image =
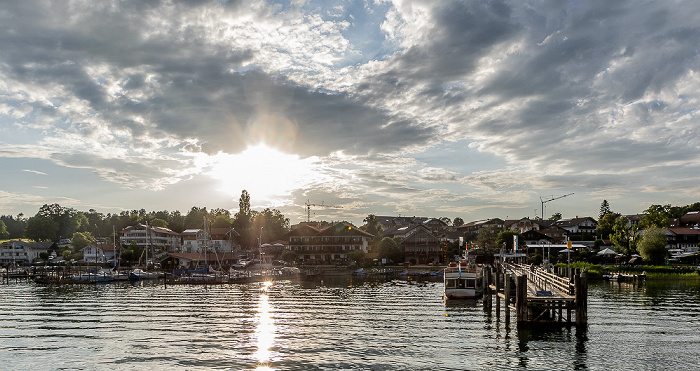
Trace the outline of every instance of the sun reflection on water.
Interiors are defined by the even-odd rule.
[[[271,348],[275,339],[275,326],[271,315],[272,309],[269,302],[269,297],[267,293],[268,288],[273,284],[268,281],[263,283],[261,289],[261,293],[258,305],[258,313],[256,314],[257,326],[255,331],[257,339],[257,350],[255,354],[258,361],[258,365],[257,370],[271,370],[268,364],[271,357]]]

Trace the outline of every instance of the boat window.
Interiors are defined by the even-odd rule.
[[[451,288],[457,287],[456,286],[456,281],[458,280],[453,279],[449,279],[447,280],[446,281],[446,287]]]
[[[466,279],[467,288],[475,288],[476,279],[468,279],[467,281]]]

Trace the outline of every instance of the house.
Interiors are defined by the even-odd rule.
[[[418,225],[407,229],[402,245],[404,250],[405,261],[415,264],[433,264],[443,262],[445,260],[442,240],[433,234],[428,228],[423,225]]]
[[[39,255],[43,252],[49,253],[50,250],[57,250],[57,245],[53,242],[39,242],[25,241],[21,240],[16,240],[6,241],[0,244],[0,265],[6,266],[13,264],[17,265],[30,263],[39,258]]]
[[[595,237],[595,232],[597,225],[596,220],[590,217],[583,217],[581,218],[577,217],[575,218],[565,219],[561,219],[556,222],[555,225],[564,229],[568,231],[569,235],[576,234],[587,234]]]
[[[673,251],[684,254],[694,254],[698,253],[700,241],[700,227],[669,227],[667,230],[667,248],[669,251]]]
[[[509,230],[518,231],[522,234],[530,230],[534,230],[538,231],[549,226],[554,222],[540,219],[533,220],[528,218],[523,218],[518,220],[507,220],[504,222],[505,228]]]
[[[112,244],[95,243],[87,246],[82,249],[81,250],[83,254],[83,261],[88,262],[107,263],[105,262],[115,261],[119,250],[120,249]]]
[[[473,234],[478,233],[478,229],[485,228],[494,227],[500,229],[505,229],[505,221],[499,218],[491,218],[493,219],[488,219],[469,222],[461,226],[456,226],[457,231],[462,231],[464,235],[469,234]]]
[[[543,245],[550,244],[558,242],[555,238],[549,236],[539,231],[534,230],[530,230],[525,232],[520,235],[520,242],[527,246],[534,245]]]
[[[693,227],[700,227],[700,212],[696,211],[692,211],[687,213],[680,218],[680,226]]]
[[[206,240],[206,235],[203,229],[186,229],[181,233],[182,241],[182,247],[181,249],[182,253],[197,253],[201,252]]]
[[[240,238],[240,234],[232,228],[219,228],[211,227],[210,232],[211,245],[215,252],[231,252],[240,248],[239,242],[237,242]]]
[[[150,226],[148,225],[139,224],[127,227],[122,230],[120,240],[121,246],[126,247],[134,244],[142,248],[152,248],[157,252],[171,252],[180,251],[182,246],[182,238],[180,234],[167,228]]]
[[[285,241],[286,248],[296,253],[298,262],[306,264],[332,264],[347,261],[347,254],[352,251],[359,250],[368,252],[369,243],[374,236],[362,230],[347,222],[340,222],[334,224],[329,227],[322,229],[306,224],[301,224],[280,238]]]

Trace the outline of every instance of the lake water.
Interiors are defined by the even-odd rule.
[[[401,280],[374,282],[338,278],[312,281],[285,281],[204,287],[117,283],[92,285],[42,286],[31,283],[0,284],[0,369],[83,370],[108,369],[267,370],[331,370],[348,369],[371,370],[560,369],[695,370],[700,364],[700,280],[649,282],[640,286],[622,283],[592,283],[589,289],[589,325],[587,331],[563,328],[543,330],[525,330],[485,312],[481,301],[443,302],[441,282],[417,282]]]

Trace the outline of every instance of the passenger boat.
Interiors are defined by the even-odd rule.
[[[447,299],[471,299],[481,297],[483,292],[482,286],[483,272],[483,268],[479,265],[465,261],[451,262],[444,270],[444,297]]]

